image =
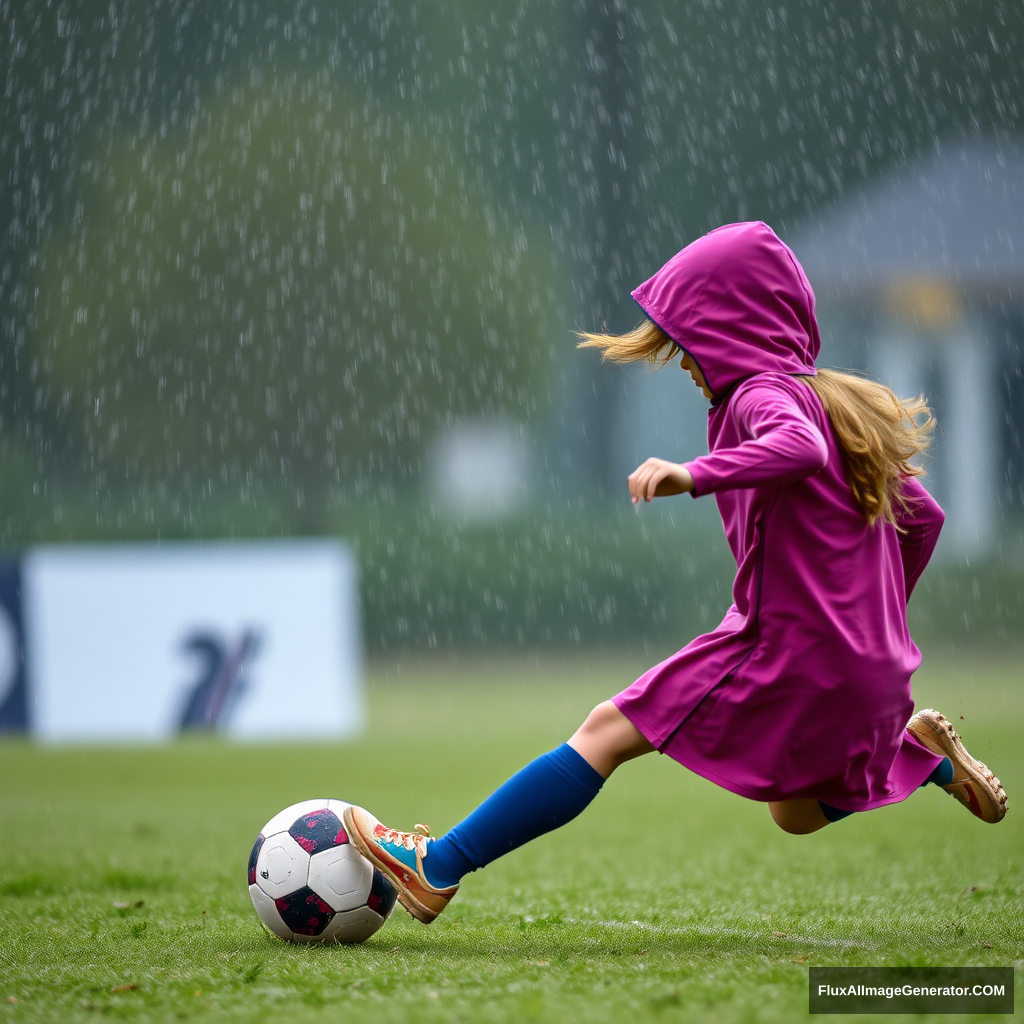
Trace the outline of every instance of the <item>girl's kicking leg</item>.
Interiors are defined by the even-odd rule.
[[[922,745],[943,759],[922,785],[935,784],[953,796],[977,817],[988,823],[996,823],[1005,816],[1007,805],[1007,796],[999,780],[985,764],[970,755],[948,719],[937,711],[926,709],[914,715],[906,729]],[[812,799],[800,799],[769,804],[770,814],[781,829],[792,834],[809,834],[852,813]]]
[[[396,884],[401,904],[416,918],[429,924],[455,895],[462,877],[535,838],[567,823],[581,813],[597,794],[607,777],[622,763],[654,749],[611,701],[598,705],[567,743],[534,760],[500,787],[471,814],[440,839],[432,839],[424,825],[411,834],[388,828],[362,808],[350,807],[343,814],[350,841]]]
[[[819,801],[808,798],[773,802],[769,802],[769,810],[773,819],[778,826],[788,833],[800,835],[813,833],[829,824],[832,819],[826,816]]]
[[[606,780],[617,767],[629,760],[654,751],[654,747],[622,713],[612,701],[606,701],[594,708],[580,727],[568,741],[568,745],[583,757]]]
[[[988,823],[997,823],[1006,815],[1007,795],[999,780],[984,763],[970,755],[949,720],[938,711],[926,709],[914,714],[906,729],[922,745],[944,759],[928,781],[937,784],[961,803],[975,816]]]

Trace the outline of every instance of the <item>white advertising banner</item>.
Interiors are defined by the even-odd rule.
[[[355,558],[342,543],[302,541],[43,547],[26,552],[21,565],[30,729],[40,739],[59,742],[154,741],[189,732],[217,732],[244,739],[335,738],[353,734],[362,726],[362,660]]]

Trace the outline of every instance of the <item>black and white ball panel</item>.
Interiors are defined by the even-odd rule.
[[[255,884],[259,885],[271,898],[278,899],[305,885],[308,877],[309,856],[286,831],[269,837],[264,841],[256,859],[256,873]]]
[[[266,928],[279,938],[288,941],[293,940],[293,932],[285,925],[277,911],[275,901],[269,897],[257,884],[250,884],[249,893],[258,916]]]
[[[261,831],[264,836],[269,837],[279,832],[287,832],[297,820],[305,814],[331,807],[332,802],[339,808],[338,817],[347,805],[342,801],[332,801],[325,798],[323,799],[303,801],[283,810],[270,819]]]
[[[350,844],[340,816],[348,803],[336,800],[316,800],[293,805],[272,818],[262,830],[251,852],[248,865],[249,891],[259,917],[275,936],[293,942],[362,942],[380,928],[392,911],[398,897],[393,885]]]
[[[374,870],[372,866],[353,846],[347,844],[314,855],[309,859],[308,885],[314,890],[336,911],[347,911],[366,905],[370,896]]]

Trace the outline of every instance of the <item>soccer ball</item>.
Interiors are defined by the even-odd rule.
[[[351,845],[340,818],[347,805],[344,801],[321,799],[294,804],[273,817],[261,831],[250,853],[248,864],[249,892],[258,917],[271,933],[284,940],[299,943],[358,943],[366,940],[384,925],[396,902],[397,894],[391,882]]]

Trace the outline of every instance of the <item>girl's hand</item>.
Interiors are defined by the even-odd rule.
[[[692,491],[694,486],[693,477],[683,465],[656,458],[649,458],[628,477],[628,484],[633,504],[637,504],[641,499],[649,503],[654,497],[674,495]]]

